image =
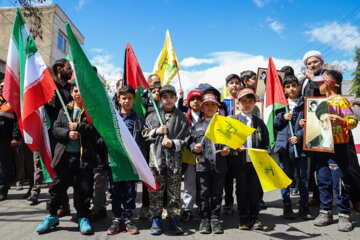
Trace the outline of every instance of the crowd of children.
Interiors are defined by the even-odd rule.
[[[120,115],[148,162],[149,166],[158,185],[158,190],[149,193],[144,184],[140,219],[151,217],[152,223],[150,231],[152,235],[163,234],[162,213],[165,208],[170,219],[169,231],[177,235],[184,233],[179,221],[190,221],[193,216],[194,204],[198,207],[200,219],[199,232],[203,234],[220,234],[224,232],[221,221],[221,214],[232,214],[234,178],[239,230],[263,230],[263,225],[259,216],[259,210],[263,204],[263,191],[257,174],[253,166],[247,148],[266,149],[270,154],[269,135],[267,127],[261,118],[259,108],[255,105],[260,99],[255,93],[257,75],[254,71],[242,71],[239,76],[231,73],[225,80],[225,86],[230,96],[221,101],[221,93],[209,84],[201,84],[187,94],[186,107],[179,101],[176,89],[171,85],[160,86],[160,77],[152,73],[148,78],[151,91],[142,93],[142,100],[147,111],[144,120],[131,109],[135,101],[135,91],[131,86],[118,83],[114,100]],[[353,227],[350,218],[350,182],[347,170],[349,163],[349,131],[357,126],[357,120],[351,108],[348,100],[338,93],[342,80],[342,75],[338,71],[322,69],[318,74],[316,60],[324,61],[320,53],[313,51],[304,55],[306,67],[308,62],[312,60],[306,76],[310,81],[300,83],[290,66],[283,68],[287,75],[281,81],[288,103],[288,109],[277,110],[273,127],[277,133],[276,145],[273,150],[278,154],[280,166],[290,179],[294,179],[294,171],[300,195],[299,216],[305,220],[314,220],[309,208],[309,179],[308,170],[309,158],[316,158],[316,181],[319,192],[320,212],[313,222],[317,226],[322,226],[332,223],[332,196],[335,191],[339,215],[338,231],[351,231]],[[49,214],[36,230],[39,233],[44,233],[59,224],[59,210],[66,204],[67,190],[71,184],[74,188],[74,203],[77,214],[76,220],[83,235],[92,233],[90,222],[100,215],[106,218],[105,200],[105,187],[109,181],[112,204],[113,220],[106,233],[112,235],[126,230],[129,234],[139,234],[131,212],[135,209],[136,181],[114,182],[109,171],[106,148],[100,136],[92,125],[87,122],[82,106],[80,93],[75,84],[68,91],[72,97],[67,106],[72,122],[68,122],[64,111],[58,109],[56,120],[50,130],[54,151],[53,166],[55,170],[54,180],[49,189],[50,199],[47,205]],[[336,153],[314,152],[303,151],[304,125],[304,95],[302,90],[306,85],[313,90],[328,98],[329,118],[331,122]],[[211,120],[216,113],[235,119],[255,130],[241,147],[235,150],[220,144],[215,144],[204,135]],[[283,217],[290,219],[297,217],[292,208],[290,186],[281,190],[281,199],[283,203]],[[68,68],[66,61],[56,65],[60,80],[66,76]],[[182,158],[184,148],[193,153],[196,157],[184,163]],[[181,187],[182,175],[184,175],[184,193],[181,199]],[[54,106],[57,101],[56,96],[49,104]],[[221,210],[224,191],[225,206]],[[95,207],[90,211],[91,198]],[[68,83],[62,82],[59,86],[63,88]]]

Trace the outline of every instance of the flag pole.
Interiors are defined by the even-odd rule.
[[[294,137],[294,133],[293,132],[291,120],[289,120],[289,125],[291,137]],[[293,145],[294,149],[294,153],[296,158],[298,158],[298,154],[296,146],[296,144]],[[290,113],[289,112],[288,106],[284,107],[286,108],[286,113]]]
[[[163,123],[160,115],[159,112],[158,108],[155,101],[154,100],[151,93],[150,89],[148,89],[148,93],[150,97],[153,104],[154,108],[156,112],[161,126],[163,125]],[[167,137],[167,135],[165,132],[164,136]]]
[[[181,80],[180,81],[180,76],[179,71],[180,71],[179,69],[177,73],[179,82],[180,89],[182,89]]]
[[[60,94],[58,89],[56,89],[56,93],[59,98],[60,101],[65,113],[67,118],[69,122],[72,122],[69,114],[66,107],[64,102]]]

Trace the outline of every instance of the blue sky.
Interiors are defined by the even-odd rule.
[[[99,67],[99,72],[109,79],[118,79],[122,72],[125,46],[128,41],[132,46],[142,69],[147,76],[152,70],[154,63],[163,46],[166,29],[169,29],[172,40],[180,65],[180,73],[183,87],[188,91],[202,82],[207,82],[221,88],[227,75],[249,69],[256,71],[258,67],[267,67],[268,56],[272,56],[278,69],[285,65],[292,65],[299,74],[304,53],[309,50],[321,50],[327,63],[339,62],[350,69],[344,73],[344,79],[349,79],[356,66],[352,61],[355,46],[360,46],[360,2],[353,0],[342,1],[274,0],[256,0],[230,1],[200,0],[196,1],[178,0],[129,0],[125,1],[67,0],[58,1],[54,0],[46,3],[57,3],[72,20],[85,38],[84,48],[91,62]],[[11,0],[2,0],[0,6],[10,6]],[[177,85],[177,77],[172,83]]]

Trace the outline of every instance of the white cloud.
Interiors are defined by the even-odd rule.
[[[343,51],[353,52],[355,47],[360,45],[360,35],[359,30],[356,26],[349,23],[338,24],[337,22],[331,22],[333,23],[328,23],[320,27],[314,28],[311,30],[304,33],[311,36],[310,41],[318,41],[322,43],[330,46],[334,49],[339,50],[345,50]]]
[[[203,64],[209,64],[213,63],[213,59],[197,59],[193,57],[189,57],[184,59],[183,59],[180,64],[180,65],[184,67],[188,67],[197,66]]]
[[[257,7],[261,8],[265,6],[264,5],[270,2],[272,0],[252,0],[257,6]]]
[[[33,5],[31,6],[37,6],[46,5],[50,5],[54,2],[51,0],[46,0],[46,1],[42,3],[37,1],[33,1],[31,4]]]
[[[91,51],[89,52],[94,53],[101,53],[105,52],[105,50],[100,48],[94,48],[89,50]]]
[[[267,18],[267,22],[269,22],[269,27],[275,32],[281,36],[282,32],[285,28],[284,24],[281,23],[276,20],[273,19],[269,17]]]
[[[78,11],[85,5],[86,1],[87,0],[79,0],[78,3],[77,7],[76,5],[76,10]]]

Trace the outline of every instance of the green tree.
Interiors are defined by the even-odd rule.
[[[357,66],[355,70],[351,75],[351,76],[355,77],[351,80],[352,84],[351,92],[353,95],[354,93],[356,98],[360,96],[360,48],[356,48],[355,51],[355,56],[353,59],[357,64]]]

